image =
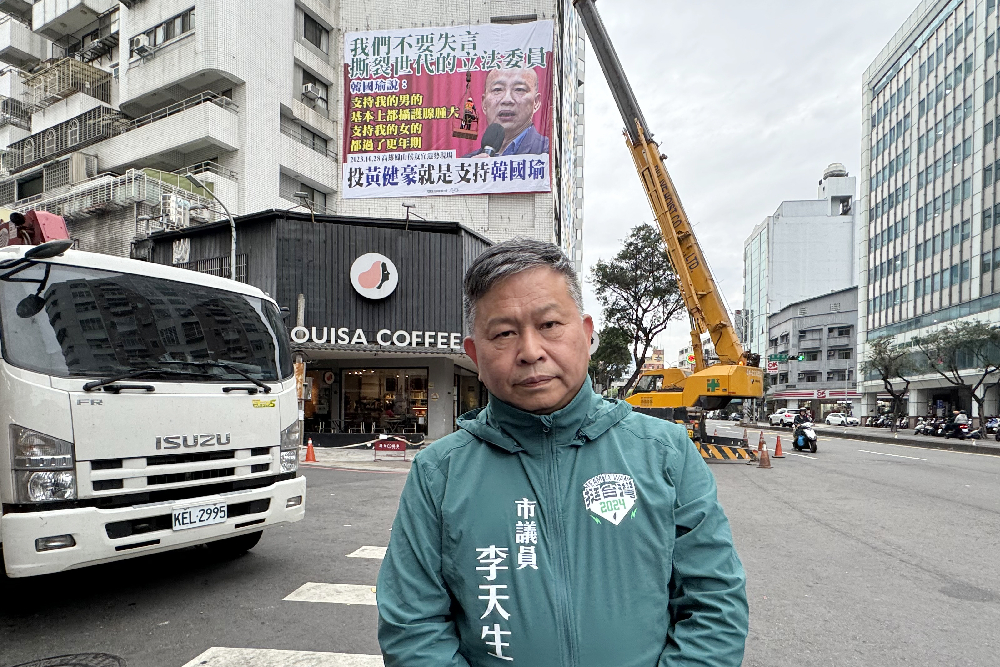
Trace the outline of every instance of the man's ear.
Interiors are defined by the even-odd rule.
[[[589,349],[593,338],[594,327],[593,318],[589,315],[585,314],[582,319],[587,341],[588,341],[588,358],[590,355]]]
[[[478,367],[477,352],[474,339],[470,336],[471,337],[465,337],[463,342],[463,346],[466,353]]]

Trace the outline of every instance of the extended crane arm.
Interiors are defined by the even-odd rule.
[[[739,341],[714,279],[669,175],[656,142],[652,141],[651,134],[613,46],[592,0],[574,0],[574,5],[581,19],[625,124],[626,140],[666,245],[669,258],[677,275],[682,296],[696,332],[709,333],[721,362],[727,364],[759,365],[759,355],[746,355]]]

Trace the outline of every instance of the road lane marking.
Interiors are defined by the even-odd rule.
[[[929,459],[887,453],[865,450],[858,449],[859,452],[874,454],[892,457],[923,461],[927,461]]]
[[[369,558],[382,560],[385,558],[387,547],[369,546],[362,546],[353,552],[347,555],[347,557],[358,558]]]
[[[817,457],[815,457],[798,453],[792,452],[783,452],[787,455],[796,456],[804,458],[811,460],[816,460]]]
[[[384,667],[382,656],[375,655],[266,649],[212,647],[184,665],[184,667]]]
[[[292,593],[284,598],[285,601],[294,601],[328,603],[352,605],[376,605],[376,597],[372,586],[365,585],[334,584],[309,582],[304,584]]]

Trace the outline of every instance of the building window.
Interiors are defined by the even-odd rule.
[[[804,353],[805,361],[817,361],[819,358],[819,351],[813,351]]]
[[[69,122],[67,132],[67,142],[68,146],[76,145],[80,139],[80,126],[79,121],[74,119]]]
[[[24,142],[23,147],[23,163],[28,163],[33,161],[35,157],[34,146],[34,140],[29,138]]]
[[[328,91],[328,86],[309,71],[302,69],[302,82],[303,86],[302,101],[308,104],[312,104],[323,109],[327,109]],[[305,92],[308,84],[313,86],[312,91],[315,98]]]
[[[50,155],[56,151],[56,134],[54,129],[50,129],[45,132],[44,139],[44,150],[43,155]]]
[[[788,381],[788,374],[789,373],[785,372],[783,373],[779,373],[778,378],[778,384],[786,384]]]
[[[307,13],[303,13],[304,19],[303,34],[305,39],[325,53],[328,53],[329,47],[329,32],[318,22]]]
[[[195,9],[191,8],[134,37],[130,41],[130,58],[137,55],[135,50],[139,43],[141,36],[145,36],[147,44],[151,48],[163,45],[168,41],[193,30],[195,26]]]

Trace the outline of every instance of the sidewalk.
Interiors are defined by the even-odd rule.
[[[966,439],[962,440],[914,434],[912,429],[899,429],[895,435],[885,428],[832,426],[823,424],[815,424],[815,430],[819,436],[837,436],[866,441],[909,445],[926,448],[995,455],[1000,456],[1000,444],[992,434],[981,440]],[[761,430],[792,434],[792,429],[785,427],[773,427],[766,423],[735,423],[731,426],[756,430]]]
[[[401,459],[400,454],[379,452],[379,459],[375,461],[375,453],[372,449],[362,448],[322,447],[314,447],[317,463],[304,463],[306,450],[304,446],[300,451],[300,464],[301,468],[317,467],[405,473],[409,471],[413,458],[419,450],[415,449],[406,449],[406,460]]]

